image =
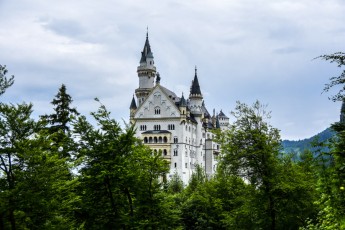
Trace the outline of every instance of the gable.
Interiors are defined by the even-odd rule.
[[[158,85],[151,92],[147,98],[141,106],[139,107],[134,116],[135,120],[137,118],[169,118],[178,117],[180,116],[180,112],[170,97],[164,92],[162,88]]]

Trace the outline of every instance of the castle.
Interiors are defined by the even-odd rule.
[[[174,173],[178,174],[186,185],[198,164],[205,170],[207,176],[211,176],[215,172],[217,164],[217,157],[220,152],[220,145],[213,141],[213,135],[212,130],[217,129],[227,129],[229,122],[229,118],[221,111],[216,115],[214,109],[212,117],[206,108],[201,91],[197,74],[197,70],[195,67],[195,73],[190,90],[189,97],[185,98],[183,94],[179,97],[173,92],[160,84],[161,78],[155,67],[153,54],[149,42],[148,34],[146,34],[146,39],[137,71],[139,80],[139,86],[135,91],[130,106],[130,122],[135,125],[137,137],[143,140],[144,144],[150,147],[153,151],[162,153],[164,158],[170,163],[170,171],[167,177],[171,178]]]

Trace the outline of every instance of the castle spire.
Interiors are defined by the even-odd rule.
[[[130,107],[131,110],[136,110],[137,108],[135,100],[134,95],[133,96]]]
[[[197,68],[195,65],[195,72],[194,81],[193,79],[190,93],[191,97],[192,95],[196,95],[201,96],[201,92],[200,87],[198,80],[197,73]]]
[[[143,50],[141,53],[141,56],[140,63],[146,63],[147,59],[148,58],[152,58],[153,60],[153,53],[152,53],[149,41],[148,32],[148,26],[147,28],[146,39]]]

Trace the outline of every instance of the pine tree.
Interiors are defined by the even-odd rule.
[[[51,103],[54,107],[55,113],[48,115],[44,115],[40,117],[49,124],[48,129],[49,133],[53,136],[54,143],[51,144],[58,147],[61,153],[61,157],[71,157],[71,153],[74,152],[74,142],[71,136],[72,136],[70,129],[70,125],[73,120],[79,115],[79,113],[76,108],[72,108],[71,104],[73,101],[71,96],[67,93],[66,86],[62,84],[57,94]]]

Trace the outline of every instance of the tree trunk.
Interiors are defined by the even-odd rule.
[[[130,215],[132,219],[133,217],[133,213],[134,215],[133,208],[133,202],[131,196],[131,195],[128,188],[126,187],[124,190],[125,193],[127,197],[129,203],[130,211]]]

